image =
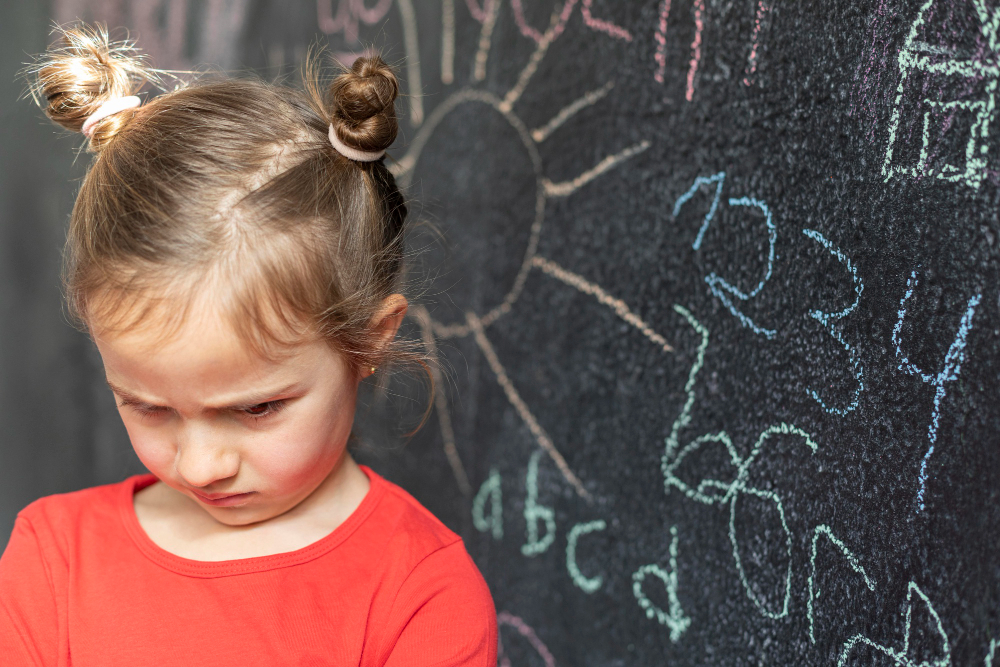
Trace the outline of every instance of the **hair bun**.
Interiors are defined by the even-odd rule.
[[[335,79],[329,90],[332,123],[339,139],[348,147],[365,152],[383,151],[391,145],[397,136],[398,128],[395,112],[394,102],[398,94],[398,81],[392,69],[378,56],[358,57],[349,69]]]
[[[31,94],[53,122],[80,133],[86,120],[107,101],[136,94],[145,82],[156,77],[145,61],[129,41],[114,42],[110,38],[106,27],[101,25],[76,24],[68,27],[56,27],[60,39],[54,44],[27,69]],[[105,117],[96,123],[88,145],[91,152],[99,152],[107,143],[134,115],[133,109]]]

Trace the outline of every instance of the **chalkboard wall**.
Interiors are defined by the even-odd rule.
[[[358,458],[402,485],[462,536],[493,591],[500,623],[502,665],[992,665],[1000,638],[1000,302],[998,86],[1000,79],[1000,7],[995,0],[432,0],[201,1],[55,0],[46,3],[6,3],[0,11],[2,115],[0,190],[0,397],[5,407],[0,455],[0,528],[6,537],[18,509],[38,496],[116,480],[141,469],[119,424],[93,348],[61,316],[58,287],[59,246],[86,155],[73,160],[77,139],[56,133],[19,94],[15,69],[47,43],[50,22],[82,18],[127,27],[160,67],[186,69],[201,64],[292,79],[309,45],[318,41],[343,60],[374,46],[400,67],[402,135],[390,154],[413,203],[407,281],[414,306],[405,329],[442,363],[433,411],[418,435],[404,437],[427,399],[416,382],[392,378],[385,393],[366,389],[355,445]]]

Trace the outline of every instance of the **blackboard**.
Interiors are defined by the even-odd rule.
[[[289,78],[316,38],[344,60],[374,45],[400,66],[402,135],[390,155],[413,204],[407,279],[414,306],[405,330],[442,362],[427,426],[409,439],[395,425],[419,416],[423,398],[416,383],[394,378],[385,393],[369,391],[359,419],[356,456],[403,486],[461,535],[492,589],[501,625],[502,665],[992,665],[1000,635],[1000,356],[997,87],[1000,76],[1000,8],[994,0],[781,0],[373,0],[149,2],[54,0],[49,11],[18,9],[32,51],[44,45],[45,21],[82,17],[127,26],[161,66],[182,69],[202,62]],[[128,448],[120,431],[94,425],[110,408],[89,397],[88,436],[65,440],[55,452]],[[85,486],[135,465],[121,455],[43,488]],[[85,344],[74,342],[74,379],[92,394],[100,379]],[[56,464],[31,457],[27,441],[2,450],[21,471]],[[73,186],[46,172],[64,198],[35,217],[67,214]],[[36,243],[5,207],[5,242]]]

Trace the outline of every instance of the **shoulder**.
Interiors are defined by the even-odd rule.
[[[406,551],[414,565],[428,555],[440,549],[455,544],[461,544],[461,538],[446,526],[412,496],[400,487],[365,467],[364,469],[379,497],[378,505],[369,520],[373,527],[381,533],[386,546],[398,551]]]
[[[30,524],[40,540],[50,539],[56,543],[73,534],[88,533],[95,525],[105,527],[110,523],[119,520],[120,508],[125,496],[131,496],[132,490],[152,475],[136,475],[120,482],[92,487],[72,492],[51,495],[40,498],[31,503],[18,513],[18,518]]]

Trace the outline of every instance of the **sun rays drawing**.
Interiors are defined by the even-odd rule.
[[[517,115],[518,104],[553,43],[564,33],[576,7],[580,9],[585,27],[608,38],[630,40],[629,32],[593,15],[590,0],[568,0],[556,8],[544,33],[526,24],[520,0],[510,0],[509,8],[522,35],[535,42],[534,51],[508,91],[496,94],[482,86],[493,49],[493,30],[505,0],[485,0],[482,5],[466,0],[481,27],[478,44],[471,66],[472,82],[452,92],[425,116],[410,121],[415,130],[405,153],[392,168],[402,187],[408,189],[421,174],[420,162],[429,141],[458,114],[487,117],[505,132],[504,137],[519,145],[531,180],[521,188],[526,191],[525,202],[532,201],[530,214],[498,222],[516,230],[520,242],[501,260],[507,263],[508,271],[496,281],[490,276],[494,299],[486,305],[463,302],[463,293],[449,296],[455,307],[444,315],[421,306],[413,309],[413,318],[419,327],[426,352],[436,360],[440,341],[471,337],[504,394],[537,443],[580,497],[589,498],[586,486],[569,465],[560,448],[521,395],[491,339],[491,327],[509,313],[522,294],[530,274],[536,271],[598,301],[666,354],[674,350],[664,337],[655,331],[621,299],[590,280],[539,254],[538,245],[544,230],[548,203],[569,196],[649,148],[649,140],[622,146],[569,180],[557,181],[548,177],[538,148],[575,114],[602,101],[615,85],[611,80],[595,90],[585,91],[573,102],[553,114],[550,120],[532,129]],[[457,484],[465,496],[472,496],[472,484],[457,447],[448,398],[441,382],[436,383],[434,406],[445,453]],[[441,82],[447,85],[455,81],[455,3],[443,0]],[[454,276],[456,283],[482,281],[483,267],[469,266],[469,275]],[[479,229],[473,229],[469,234],[486,233]]]

